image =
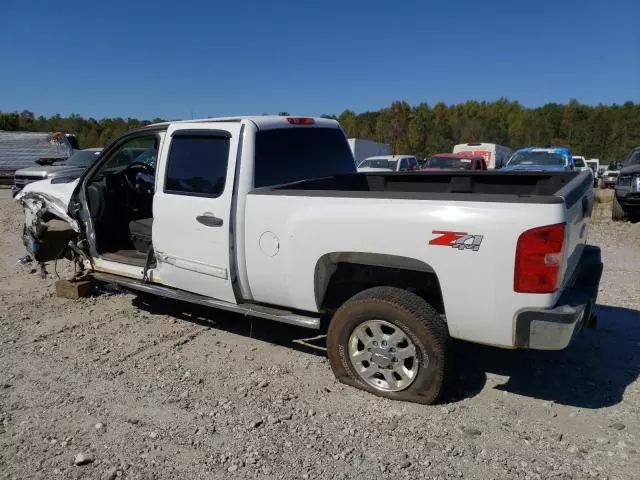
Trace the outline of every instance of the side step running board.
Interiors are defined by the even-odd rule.
[[[300,315],[289,311],[255,304],[234,304],[172,288],[157,285],[130,278],[99,272],[93,272],[90,276],[99,281],[117,284],[130,289],[173,299],[220,309],[232,312],[276,321],[297,326],[315,329],[320,329],[320,319],[316,317]]]

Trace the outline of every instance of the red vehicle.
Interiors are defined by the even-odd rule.
[[[422,171],[441,170],[487,170],[486,160],[480,156],[475,156],[463,153],[441,153],[433,155],[429,158],[421,169]]]

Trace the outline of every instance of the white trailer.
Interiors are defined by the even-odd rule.
[[[499,169],[506,165],[512,154],[512,150],[508,147],[491,143],[467,143],[463,144],[459,144],[454,146],[452,153],[461,153],[470,154],[476,156],[480,156],[484,158],[488,169]]]
[[[349,138],[348,142],[356,161],[356,165],[360,164],[366,158],[374,156],[389,155],[391,151],[390,145],[363,139],[355,138]]]

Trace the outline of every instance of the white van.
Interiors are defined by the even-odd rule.
[[[480,156],[484,158],[488,169],[502,168],[507,162],[513,153],[511,149],[505,146],[491,143],[467,143],[463,144],[454,145],[453,153],[459,153],[470,154],[476,156]]]

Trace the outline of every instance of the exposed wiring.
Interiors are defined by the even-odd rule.
[[[60,279],[60,276],[57,271],[57,264],[58,258],[61,258],[65,252],[67,248],[67,246],[66,244],[56,257],[54,261],[54,272],[57,278]]]

